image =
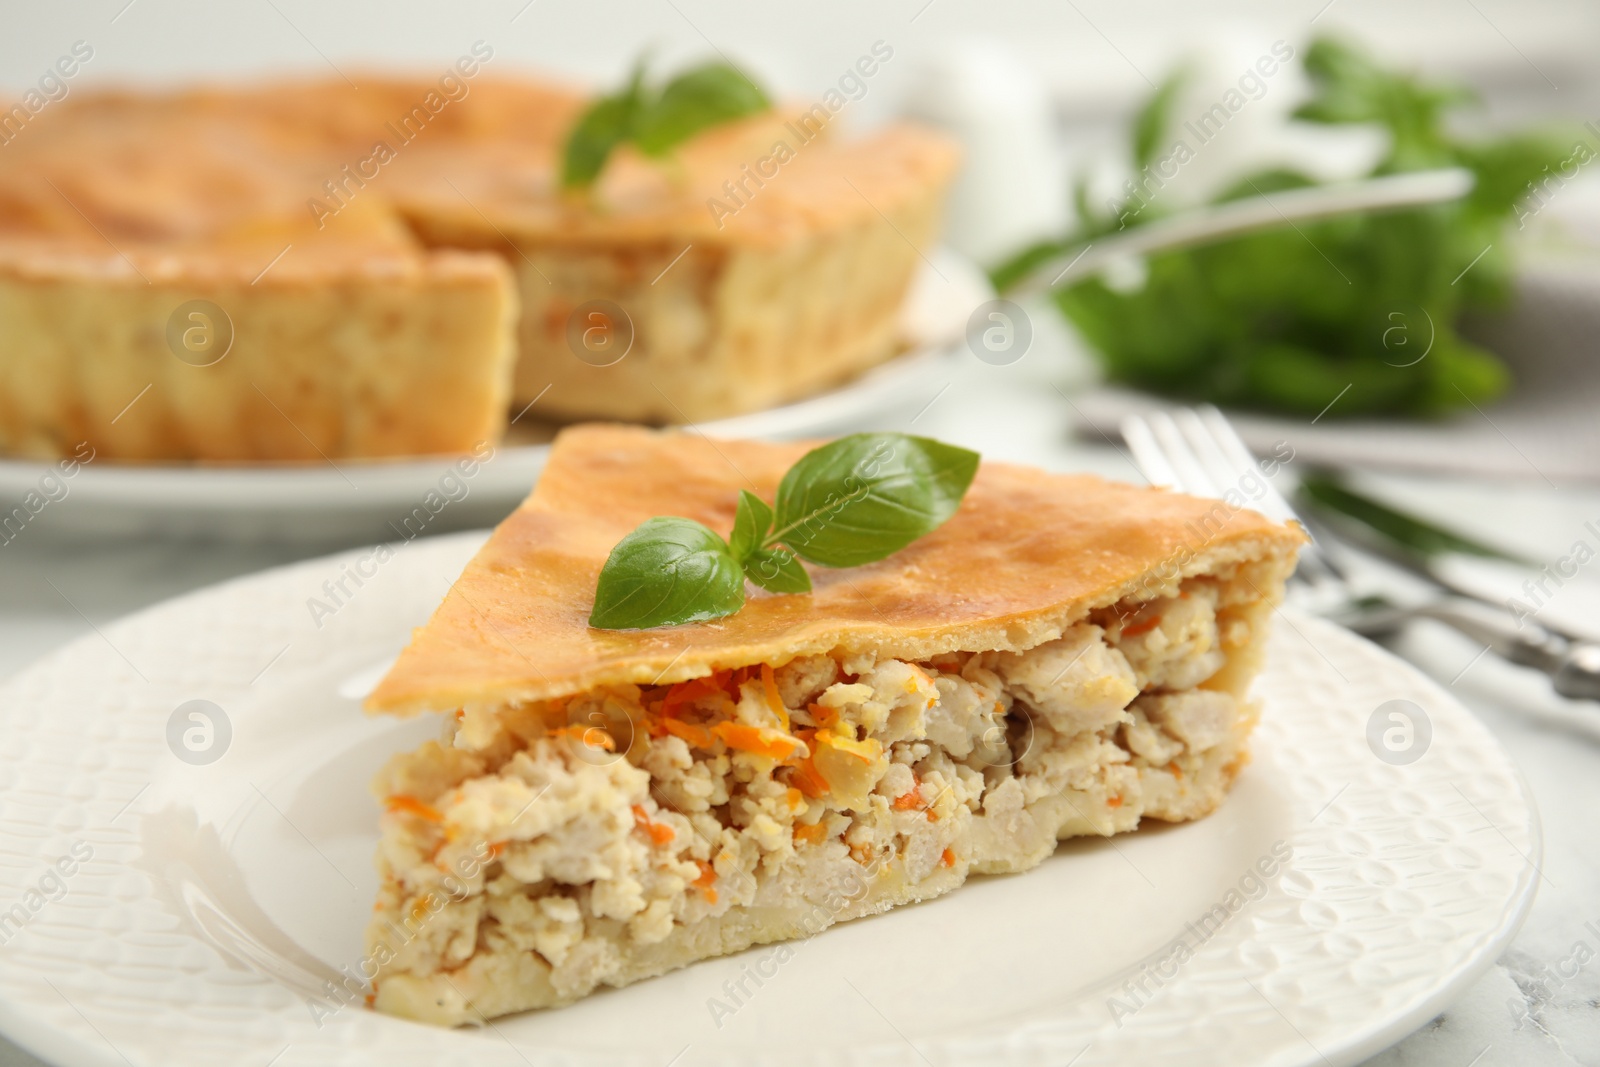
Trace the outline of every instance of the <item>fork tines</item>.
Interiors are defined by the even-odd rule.
[[[1121,432],[1143,474],[1150,483],[1201,497],[1243,499],[1248,506],[1278,521],[1294,521],[1304,526],[1295,511],[1274,485],[1263,464],[1259,464],[1222,412],[1212,405],[1132,415],[1121,422]],[[1313,542],[1303,548],[1297,577],[1337,576],[1338,571]]]

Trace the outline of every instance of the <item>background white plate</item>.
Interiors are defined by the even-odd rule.
[[[103,461],[86,465],[67,483],[73,506],[52,509],[57,534],[97,537],[142,535],[219,536],[238,541],[273,540],[327,545],[413,537],[418,531],[404,522],[454,465],[458,456],[430,456],[411,459],[282,466],[121,465]],[[917,387],[940,376],[959,357],[968,315],[993,294],[983,271],[956,253],[940,249],[925,260],[906,302],[901,327],[906,353],[826,393],[774,409],[698,424],[695,428],[711,436],[783,438],[818,436],[856,429],[882,415],[923,399]],[[545,461],[547,445],[518,441],[542,438],[549,427],[528,435],[516,428],[466,485],[466,496],[456,499],[427,524],[429,534],[494,524],[525,497]],[[54,465],[0,458],[0,500],[8,509],[39,486],[40,478]]]
[[[306,603],[355,567],[361,552],[314,560],[232,582],[142,612],[53,654],[0,690],[0,909],[23,907],[25,922],[0,944],[0,1031],[61,1065],[357,1064],[429,1065],[718,1063],[1033,1064],[1339,1065],[1354,1063],[1426,1021],[1490,963],[1516,930],[1534,892],[1541,849],[1536,815],[1517,773],[1485,729],[1439,686],[1371,645],[1310,617],[1283,615],[1258,692],[1266,704],[1254,755],[1228,803],[1208,820],[1105,840],[1068,842],[1034,873],[977,880],[944,899],[834,928],[803,945],[718,1029],[707,1004],[757,963],[770,975],[771,948],[706,963],[557,1011],[505,1019],[482,1031],[438,1031],[325,999],[326,983],[357,962],[375,883],[370,863],[378,811],[365,784],[387,755],[433,734],[436,723],[364,719],[356,701],[450,585],[483,534],[413,541],[369,576],[319,629]],[[166,738],[175,708],[197,698],[222,707],[233,735],[217,762],[195,767],[177,759]],[[1402,767],[1377,758],[1366,737],[1374,710],[1396,698],[1416,702],[1432,726],[1422,758]],[[1275,850],[1292,856],[1257,892],[1254,871]],[[1190,925],[1220,905],[1227,918],[1203,943]],[[59,880],[49,865],[76,851],[93,855]],[[1194,956],[1176,969],[1162,965],[1182,937]],[[1110,997],[1137,1009],[1117,1021]]]

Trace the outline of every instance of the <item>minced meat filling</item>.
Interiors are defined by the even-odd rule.
[[[446,892],[452,903],[400,946],[384,972],[449,970],[480,951],[538,953],[562,995],[581,996],[618,966],[620,942],[659,942],[675,928],[743,906],[779,903],[846,859],[864,865],[892,855],[913,883],[945,870],[1005,870],[1011,862],[969,832],[980,815],[1005,832],[1030,805],[1057,794],[1085,807],[1084,833],[1129,829],[1141,813],[1162,814],[1147,795],[1153,774],[1169,785],[1183,778],[1177,761],[1231,741],[1242,710],[1230,693],[1195,688],[1222,668],[1226,650],[1249,639],[1230,618],[1219,632],[1217,585],[1199,578],[1180,591],[1121,612],[1109,610],[1026,652],[951,653],[920,662],[814,656],[662,686],[615,685],[564,700],[458,715],[445,739],[393,760],[374,785],[389,804],[379,859],[385,878],[375,932]]]

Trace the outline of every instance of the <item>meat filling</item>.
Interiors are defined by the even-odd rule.
[[[1252,712],[1221,680],[1231,652],[1251,643],[1258,617],[1215,579],[1189,579],[1167,596],[1101,611],[1026,652],[953,652],[920,662],[862,656],[812,656],[660,686],[619,685],[529,706],[459,712],[445,738],[392,761],[374,785],[388,807],[378,861],[384,883],[369,941],[380,952],[379,1007],[425,1017],[410,978],[450,972],[478,956],[513,961],[531,954],[556,1001],[574,999],[617,976],[624,959],[695,923],[795,899],[821,900],[850,871],[892,870],[907,885],[957,883],[969,872],[1021,871],[1045,857],[1060,837],[1132,830],[1142,817],[1183,820],[1210,811],[1240,760]]]

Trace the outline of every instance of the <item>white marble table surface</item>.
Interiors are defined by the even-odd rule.
[[[1493,730],[1525,774],[1543,816],[1545,846],[1544,878],[1527,924],[1505,955],[1447,1011],[1369,1063],[1392,1067],[1485,1067],[1600,1063],[1600,837],[1593,822],[1600,813],[1600,704],[1584,706],[1557,699],[1541,677],[1478,654],[1478,647],[1449,633],[1418,627],[1397,648],[1453,690]],[[46,514],[13,543],[0,547],[0,678],[109,620],[194,588],[322,551],[290,545],[142,541],[116,544],[70,544],[51,534]],[[978,447],[990,456],[1137,479],[1121,453],[1104,442],[1076,442],[1069,428],[1067,404],[1052,387],[1061,374],[1046,358],[1031,358],[1002,369],[966,361],[947,390],[934,380],[905,412],[884,416],[884,428],[905,428]],[[1412,506],[1546,561],[1567,553],[1587,520],[1600,523],[1600,486],[1557,491],[1541,482],[1489,484],[1387,475],[1372,482]],[[1569,623],[1600,622],[1600,562],[1560,592],[1550,608]],[[34,1067],[39,1061],[0,1038],[0,1067]]]

